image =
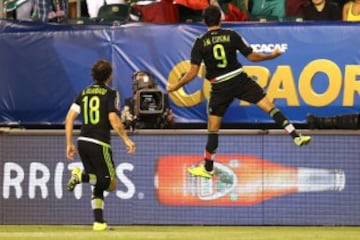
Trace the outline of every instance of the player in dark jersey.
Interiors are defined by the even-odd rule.
[[[104,196],[104,191],[112,191],[116,189],[116,180],[114,163],[113,163],[110,139],[111,129],[113,128],[121,138],[126,146],[129,153],[135,153],[135,145],[129,138],[119,117],[119,95],[117,91],[109,87],[109,84],[112,79],[112,68],[109,62],[105,60],[99,60],[92,68],[92,76],[95,83],[82,90],[80,94],[76,97],[75,101],[70,108],[67,114],[65,123],[66,141],[66,155],[68,160],[72,160],[76,153],[76,149],[73,143],[73,128],[75,119],[82,113],[83,122],[77,144],[80,157],[84,167],[83,173],[79,168],[73,168],[70,180],[68,181],[67,188],[68,191],[73,191],[76,185],[80,183],[89,183],[94,186],[92,196],[91,204],[94,215],[93,231],[102,231],[107,229],[107,224],[104,220],[103,216]]]
[[[209,6],[204,11],[203,17],[208,28],[207,32],[196,39],[191,52],[191,66],[188,72],[175,84],[167,84],[167,91],[171,92],[175,91],[195,78],[199,71],[201,63],[204,62],[206,69],[206,77],[211,83],[211,91],[208,106],[208,138],[204,155],[206,165],[188,169],[191,174],[208,178],[210,178],[214,175],[213,163],[218,145],[218,132],[221,124],[222,118],[230,104],[236,98],[255,104],[270,115],[274,120],[288,132],[297,146],[308,144],[311,140],[311,136],[303,136],[298,133],[295,128],[282,113],[268,98],[261,87],[254,81],[243,71],[241,63],[237,59],[237,50],[249,60],[255,62],[273,59],[281,55],[280,50],[276,49],[270,55],[254,52],[253,50],[241,36],[234,31],[229,29],[221,29],[220,24],[221,14],[218,7],[214,6]]]

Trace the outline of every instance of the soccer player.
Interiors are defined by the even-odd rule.
[[[204,155],[205,165],[189,169],[190,173],[196,176],[201,176],[206,178],[210,178],[214,175],[213,163],[215,159],[215,155],[218,145],[218,132],[221,124],[222,118],[231,102],[236,98],[255,104],[272,117],[274,121],[284,128],[290,135],[297,146],[308,144],[311,140],[311,136],[303,136],[298,133],[295,128],[284,115],[268,98],[261,87],[246,74],[243,70],[242,65],[237,59],[237,50],[249,60],[255,62],[273,59],[281,55],[281,51],[277,49],[269,54],[265,54],[254,52],[253,50],[242,37],[233,30],[221,28],[221,14],[219,8],[215,6],[209,6],[204,11],[203,15],[205,23],[208,27],[208,31],[196,39],[192,48],[191,55],[191,65],[189,70],[176,84],[167,84],[167,92],[175,91],[195,78],[199,71],[201,62],[204,61],[206,68],[206,77],[211,83],[211,91],[208,106],[208,137]]]
[[[102,231],[107,229],[107,224],[104,220],[103,216],[104,196],[104,191],[112,191],[116,189],[116,178],[110,142],[110,131],[112,127],[123,141],[129,153],[135,153],[135,145],[128,136],[119,117],[119,95],[117,91],[109,87],[109,84],[113,78],[111,64],[105,60],[100,60],[93,65],[91,72],[93,78],[95,82],[81,91],[68,111],[65,122],[66,142],[66,155],[68,160],[72,160],[77,152],[73,140],[73,134],[74,122],[78,115],[82,113],[83,121],[80,136],[78,137],[77,145],[80,157],[84,167],[83,173],[79,168],[74,168],[67,185],[67,191],[73,191],[76,185],[80,183],[89,183],[94,186],[92,194],[91,206],[93,210],[94,216],[93,231]]]

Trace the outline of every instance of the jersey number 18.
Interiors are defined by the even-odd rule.
[[[100,119],[100,110],[99,112],[100,104],[100,100],[98,96],[93,96],[89,98],[89,96],[85,96],[82,100],[83,104],[83,118],[84,124],[90,124],[94,125],[98,123]]]

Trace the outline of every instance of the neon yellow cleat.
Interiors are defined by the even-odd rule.
[[[204,166],[197,166],[199,167],[188,168],[188,172],[193,175],[196,176],[198,176],[206,178],[212,178],[215,172],[215,170],[210,171],[210,172],[205,169]]]
[[[309,136],[304,136],[300,135],[300,136],[293,139],[295,144],[300,147],[304,145],[306,145],[310,143],[311,141],[311,137]]]
[[[80,183],[81,183],[81,177],[82,173],[80,169],[75,167],[75,168],[72,169],[71,177],[70,178],[67,184],[67,190],[69,191],[73,191],[76,185]]]
[[[108,226],[106,222],[102,223],[98,222],[94,222],[93,225],[93,231],[104,231],[108,229]]]

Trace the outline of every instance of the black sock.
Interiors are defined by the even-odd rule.
[[[104,221],[103,214],[103,210],[101,209],[95,209],[93,210],[94,216],[94,218],[96,222],[103,223]]]
[[[91,201],[91,205],[93,210],[94,218],[95,222],[103,223],[104,222],[103,213],[104,206],[103,193],[104,191],[100,188],[97,186],[95,186],[93,190],[92,200]]]
[[[292,138],[298,137],[299,135],[296,130],[295,128],[278,108],[274,107],[274,108],[270,110],[269,115],[273,118],[276,123],[285,129],[285,131],[289,133]]]
[[[208,132],[208,137],[206,147],[204,154],[205,164],[205,166],[204,166],[207,171],[212,171],[214,163],[216,151],[218,146],[218,131],[213,132],[211,131]]]
[[[82,182],[87,183],[89,182],[89,175],[84,173],[82,173],[81,180]]]
[[[209,159],[205,159],[205,169],[210,172],[211,171],[213,170],[214,161]]]

